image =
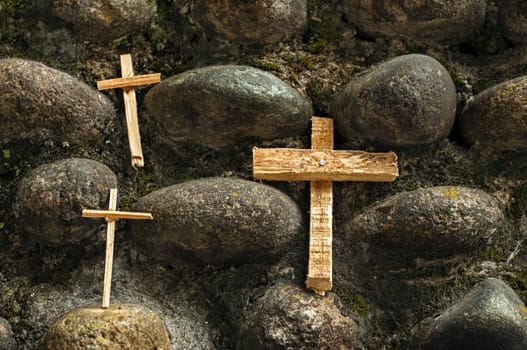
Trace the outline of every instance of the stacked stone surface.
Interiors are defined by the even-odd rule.
[[[17,345],[11,328],[8,322],[4,319],[0,317],[0,350],[15,350],[17,349]]]

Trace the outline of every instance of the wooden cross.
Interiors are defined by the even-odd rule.
[[[84,209],[82,212],[82,217],[95,218],[105,218],[107,222],[107,232],[106,251],[105,268],[103,289],[102,308],[109,308],[110,296],[113,259],[114,242],[115,224],[116,220],[121,219],[153,220],[153,217],[151,213],[130,212],[120,211],[116,211],[117,203],[117,189],[110,189],[109,210],[94,210]]]
[[[308,272],[305,286],[318,294],[323,295],[332,288],[332,203],[333,199],[332,186],[332,181],[371,181],[375,182],[394,181],[398,175],[397,156],[393,153],[369,153],[361,151],[333,150],[333,119],[313,117],[312,124],[311,149],[287,149],[283,148],[269,149],[253,148],[253,173],[255,179],[285,181],[310,181],[310,231]]]
[[[128,134],[129,145],[131,156],[131,162],[132,166],[143,167],[144,163],[140,137],[137,110],[135,90],[134,88],[143,85],[160,82],[160,73],[148,74],[146,75],[134,76],[131,54],[120,55],[122,78],[118,78],[99,81],[97,83],[98,90],[105,90],[109,89],[122,88],[125,107],[125,111]]]

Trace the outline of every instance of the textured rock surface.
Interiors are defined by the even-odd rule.
[[[157,10],[156,1],[150,0],[97,0],[93,1],[75,0],[53,0],[53,12],[61,19],[72,24],[77,32],[85,39],[104,41],[109,41],[120,37],[131,32],[138,32],[146,28],[153,20]]]
[[[77,243],[87,239],[96,240],[97,229],[105,221],[81,218],[82,209],[107,209],[110,189],[117,187],[117,176],[104,164],[88,159],[72,158],[49,164],[43,165],[35,169],[22,180],[17,191],[14,209],[23,229],[35,238],[49,244],[58,245]]]
[[[383,0],[345,0],[344,5],[344,10],[349,19],[362,31],[372,36],[383,35],[401,35],[413,38],[432,40],[441,42],[456,43],[462,42],[471,38],[484,26],[486,4],[484,0],[456,1],[452,0],[444,1],[426,0],[422,1],[408,1],[402,2]]]
[[[517,78],[498,84],[487,89],[475,96],[473,100],[465,107],[459,119],[459,131],[465,142],[471,145],[477,142],[484,147],[497,150],[527,149],[527,95],[524,91],[527,87],[527,75]]]
[[[272,44],[282,42],[296,35],[300,35],[307,27],[307,0],[259,0],[255,1],[233,0],[199,0],[194,2],[192,10],[192,16],[206,32],[213,36],[239,43]]]
[[[512,350],[519,350],[527,348],[527,309],[521,300],[510,287],[500,280],[489,278],[476,286],[459,302],[441,313],[441,315],[426,322],[419,336],[418,344],[416,348],[425,350],[447,350],[468,349],[491,350],[503,349]]]
[[[0,317],[0,350],[15,350],[17,349],[17,345],[15,340],[10,326],[8,322],[4,319]]]
[[[7,141],[19,138],[36,142],[48,141],[65,142],[72,144],[92,144],[103,141],[115,118],[115,112],[111,103],[106,97],[79,80],[65,73],[36,62],[19,59],[1,59],[0,64],[0,119],[0,141]]]
[[[499,11],[499,21],[502,31],[506,38],[515,43],[525,43],[527,40],[527,2],[520,0],[508,0],[500,2]]]
[[[149,223],[133,222],[131,231],[133,239],[140,245],[145,247],[152,255],[169,262],[180,260],[203,264],[246,263],[259,260],[266,260],[283,251],[294,241],[302,237],[302,216],[298,207],[289,197],[272,187],[249,181],[232,178],[208,178],[175,185],[158,190],[140,199],[134,207],[138,210],[152,212],[155,220]]]
[[[126,305],[112,305],[107,309],[103,309],[98,306],[87,307],[76,309],[61,317],[48,329],[39,346],[40,350],[48,349],[81,350],[92,348],[96,349],[163,350],[170,350],[170,340],[166,329],[161,318],[150,310],[138,305],[124,304]]]
[[[504,215],[500,208],[499,202],[492,196],[480,190],[461,187],[446,186],[440,187],[424,188],[409,192],[403,192],[388,198],[366,210],[351,221],[350,226],[357,232],[352,236],[363,237],[373,245],[403,251],[409,256],[427,256],[431,254],[443,256],[459,252],[466,252],[480,248],[504,225]]]
[[[381,64],[370,71],[347,84],[336,96],[331,106],[339,132],[348,137],[357,137],[373,142],[395,145],[410,145],[431,143],[447,136],[454,122],[456,105],[456,94],[455,87],[449,74],[439,62],[427,55],[411,54],[397,57]]]
[[[276,349],[280,348],[311,349],[353,349],[358,342],[358,325],[350,318],[342,315],[338,307],[340,302],[336,294],[330,293],[325,297],[320,297],[295,284],[279,282],[268,289],[262,297],[249,306],[241,326],[241,333],[238,345],[239,349]]]
[[[255,68],[244,66],[213,66],[188,71],[164,80],[149,91],[145,99],[147,114],[158,120],[166,137],[163,141],[169,143],[188,140],[212,147],[221,147],[235,143],[242,138],[255,137],[266,139],[282,138],[292,136],[307,129],[312,113],[310,102],[296,90],[278,78],[271,74]]]

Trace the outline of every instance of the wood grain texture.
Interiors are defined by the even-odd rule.
[[[385,182],[394,181],[398,175],[397,158],[396,153],[370,153],[358,151],[312,149],[289,149],[283,148],[267,149],[253,148],[253,174],[255,179],[286,181],[354,181]]]
[[[99,91],[120,88],[126,89],[127,88],[134,88],[139,86],[157,83],[161,81],[161,73],[152,73],[154,74],[149,74],[137,76],[124,76],[120,78],[116,78],[99,81],[97,81],[97,87]]]
[[[114,240],[115,228],[115,220],[108,220],[107,227],[106,249],[105,266],[103,288],[102,308],[108,308],[110,303],[111,283],[113,263]],[[109,206],[109,210],[115,211],[117,206],[117,189],[113,188],[110,192]]]
[[[151,213],[133,212],[122,211],[110,210],[100,210],[84,209],[82,212],[82,217],[93,218],[104,218],[108,220],[127,219],[152,220],[154,219]]]

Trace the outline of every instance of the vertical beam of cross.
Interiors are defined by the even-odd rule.
[[[142,85],[160,82],[160,74],[158,73],[138,76],[134,76],[131,54],[120,55],[122,78],[118,78],[100,81],[97,82],[98,90],[103,90],[119,88],[123,89],[123,96],[125,107],[125,111],[129,145],[131,156],[131,162],[132,166],[140,167],[144,167],[144,160],[142,150],[137,112],[137,108],[135,88]]]
[[[253,148],[253,175],[255,179],[281,181],[311,181],[310,186],[311,195],[310,204],[310,235],[308,272],[306,282],[306,287],[321,295],[332,289],[332,181],[368,181],[375,182],[394,181],[398,175],[397,156],[393,153],[369,153],[361,151],[353,151],[333,150],[333,123],[331,119],[313,117],[312,122],[312,149],[287,149],[283,148],[269,149]]]
[[[107,222],[106,254],[105,259],[105,267],[103,287],[102,308],[108,308],[110,303],[111,283],[112,276],[113,256],[114,246],[115,224],[117,219],[127,219],[152,220],[153,218],[152,213],[129,212],[117,211],[117,189],[110,189],[109,210],[96,210],[84,209],[82,212],[82,217],[93,218],[105,218]]]

